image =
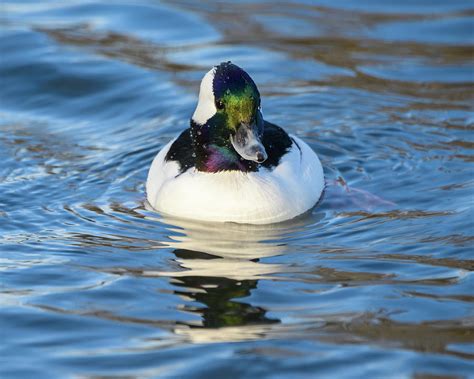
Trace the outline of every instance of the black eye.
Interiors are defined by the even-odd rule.
[[[220,110],[224,109],[225,106],[223,101],[219,99],[220,100],[216,100],[215,104],[216,108]]]

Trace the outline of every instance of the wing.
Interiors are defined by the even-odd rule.
[[[174,161],[178,163],[180,167],[180,173],[184,172],[191,167],[194,167],[196,163],[196,157],[193,153],[192,144],[191,134],[191,130],[192,129],[188,128],[181,133],[173,142],[170,147],[165,156],[165,161]]]
[[[270,168],[277,166],[280,162],[281,158],[292,148],[293,141],[289,135],[280,127],[276,125],[269,122],[265,121],[264,133],[262,138],[262,142],[266,150],[268,157],[266,161],[262,165],[263,167]]]

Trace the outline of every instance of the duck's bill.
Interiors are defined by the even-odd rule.
[[[231,142],[234,148],[241,157],[247,160],[254,161],[258,163],[262,163],[268,158],[267,153],[265,149],[259,136],[259,129],[256,123],[249,124],[241,123],[237,129],[235,135],[231,136]]]

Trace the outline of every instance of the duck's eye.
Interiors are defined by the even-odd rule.
[[[219,99],[220,100],[216,100],[215,104],[217,109],[221,110],[224,109],[225,106],[223,101]]]

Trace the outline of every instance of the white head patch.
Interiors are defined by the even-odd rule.
[[[198,103],[192,118],[196,123],[203,125],[217,112],[215,105],[215,99],[213,91],[213,83],[216,67],[214,67],[206,73],[201,82],[200,87],[199,98]]]

